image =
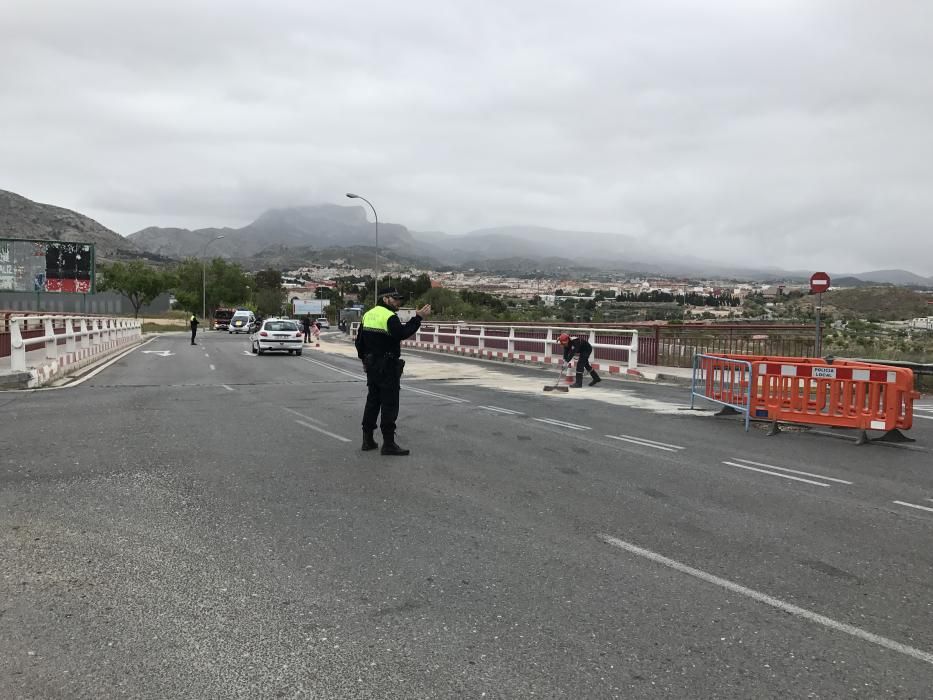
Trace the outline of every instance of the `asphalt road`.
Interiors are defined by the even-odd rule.
[[[540,391],[554,377],[539,370],[408,352],[398,442],[413,451],[406,459],[358,451],[364,382],[350,347],[336,340],[301,356],[252,356],[245,338],[206,332],[194,348],[182,334],[159,337],[70,389],[0,394],[0,696],[7,698],[834,698],[933,698],[933,420],[918,418],[909,447],[855,446],[847,433],[796,430],[769,437],[757,426],[746,434],[737,420],[689,410],[686,389],[611,381],[566,395]]]

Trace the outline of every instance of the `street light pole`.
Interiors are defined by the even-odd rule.
[[[378,221],[378,216],[374,207],[367,199],[359,195],[347,192],[346,197],[354,199],[360,199],[367,203],[373,211],[375,222],[375,260],[374,283],[374,300],[373,305],[375,306],[379,298],[378,294],[379,274]]]
[[[206,260],[204,256],[209,245],[215,241],[226,237],[222,234],[220,234],[208,241],[202,249],[201,253],[202,261],[202,321],[206,321]]]

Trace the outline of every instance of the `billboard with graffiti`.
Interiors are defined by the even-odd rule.
[[[0,239],[0,291],[35,292],[61,292],[94,293],[94,244],[41,240]]]

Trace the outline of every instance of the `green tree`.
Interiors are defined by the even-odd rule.
[[[126,297],[134,308],[134,317],[138,317],[141,306],[151,304],[159,295],[171,290],[175,283],[174,276],[170,273],[153,268],[138,260],[134,260],[128,263],[115,262],[111,264],[101,264],[98,269],[100,274],[98,278],[97,287],[98,291],[115,291]]]
[[[202,276],[205,270],[200,260],[188,259],[178,265],[174,271],[175,282],[174,293],[179,306],[184,309],[193,313],[200,313],[202,304],[202,285],[206,281],[206,294],[207,308],[209,312],[220,306],[236,306],[247,305],[250,300],[251,288],[255,289],[255,283],[240,265],[228,262],[220,258],[215,258],[206,265],[206,275]]]

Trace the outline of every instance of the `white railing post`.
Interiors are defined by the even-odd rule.
[[[74,330],[74,318],[70,316],[65,318],[65,341],[66,339],[65,349],[66,353],[75,353],[76,351],[75,335]]]
[[[455,323],[454,338],[454,347],[458,349],[461,345],[461,326],[458,322],[456,325]]]
[[[478,342],[478,351],[482,351],[485,350],[485,335],[486,325],[481,325]]]
[[[25,342],[22,336],[20,325],[20,321],[25,319],[15,318],[10,318],[11,347],[11,369],[15,371],[26,371],[25,350]]]
[[[96,318],[91,321],[92,326],[91,337],[91,343],[92,347],[100,345],[102,341],[102,319]]]
[[[80,348],[85,349],[89,347],[89,333],[87,321],[85,317],[80,318],[79,326]]]
[[[553,330],[551,327],[548,327],[545,342],[545,348],[544,352],[545,362],[549,363],[552,358]]]
[[[509,330],[509,334],[507,344],[508,353],[514,353],[515,349],[515,327],[510,325]]]
[[[433,326],[433,342],[435,345],[439,343],[439,335],[438,330],[439,326],[436,322]]]
[[[628,369],[637,369],[638,363],[639,344],[638,341],[638,331],[636,330],[632,332],[631,346],[628,355]]]
[[[58,359],[57,341],[57,337],[54,330],[53,317],[47,317],[49,316],[43,318],[44,337],[46,354],[45,355],[46,359]]]

